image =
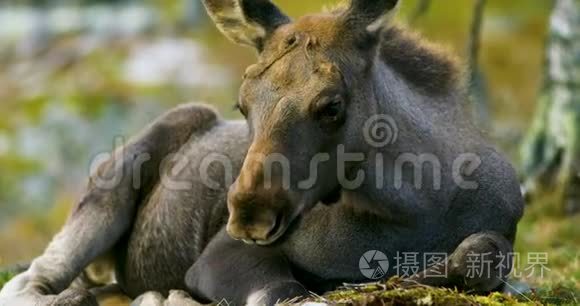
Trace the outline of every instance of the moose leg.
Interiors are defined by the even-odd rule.
[[[43,305],[54,304],[57,300],[59,305],[64,305],[59,296],[55,296],[62,292],[68,294],[64,297],[73,301],[70,290],[63,292],[88,264],[114,246],[118,240],[129,228],[135,213],[138,199],[143,198],[159,178],[159,166],[166,156],[178,150],[191,136],[193,132],[205,131],[215,125],[216,116],[214,111],[206,107],[195,105],[184,105],[168,112],[157,120],[139,136],[115,152],[108,161],[102,164],[91,178],[86,192],[82,200],[77,204],[62,230],[55,237],[41,256],[34,260],[27,271],[17,276],[4,287],[0,293],[0,306],[9,305]],[[94,303],[94,297],[85,303],[85,299],[80,299],[78,305]],[[91,296],[83,291],[82,295]]]
[[[415,282],[427,285],[434,286],[457,287],[461,289],[473,291],[479,293],[487,293],[500,288],[505,282],[512,267],[511,257],[513,254],[513,248],[511,243],[499,233],[493,232],[481,232],[483,233],[474,234],[466,238],[445,261],[436,264],[419,273],[408,278],[407,281]]]
[[[293,276],[288,261],[280,251],[271,247],[262,247],[255,245],[247,245],[239,241],[234,240],[227,235],[226,231],[222,230],[210,243],[201,256],[186,274],[186,284],[193,296],[202,300],[217,302],[224,300],[235,305],[274,305],[278,302],[305,296],[309,293]]]

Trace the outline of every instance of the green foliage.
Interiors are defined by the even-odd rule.
[[[580,253],[578,247],[580,243],[580,215],[565,217],[554,214],[555,203],[553,198],[545,197],[538,201],[531,203],[528,207],[524,217],[518,227],[518,233],[515,247],[516,251],[525,256],[530,253],[544,252],[548,254],[548,271],[541,277],[536,276],[525,277],[521,280],[527,282],[534,287],[549,288],[558,284],[571,284],[580,290]]]
[[[0,271],[0,291],[6,283],[12,278],[15,276],[13,272]]]
[[[551,286],[543,287],[536,289],[531,292],[524,297],[519,297],[520,300],[524,299],[528,300],[536,301],[543,305],[580,305],[580,291],[574,283],[570,282],[566,282],[564,283]]]

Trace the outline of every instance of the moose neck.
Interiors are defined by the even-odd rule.
[[[358,142],[357,147],[364,148],[366,160],[351,170],[364,172],[365,178],[364,183],[358,188],[344,192],[349,202],[357,203],[358,207],[380,216],[395,219],[403,218],[410,220],[430,211],[429,204],[432,200],[435,191],[437,195],[445,197],[445,190],[436,190],[437,176],[442,175],[440,186],[444,188],[449,175],[445,171],[424,173],[423,184],[429,186],[418,188],[412,178],[408,179],[413,170],[405,169],[397,173],[401,156],[420,157],[423,153],[435,157],[442,169],[449,168],[450,161],[448,152],[461,149],[454,148],[450,141],[445,141],[449,135],[449,128],[461,113],[458,101],[462,95],[460,92],[451,91],[444,94],[439,93],[431,95],[418,88],[394,69],[378,58],[370,69],[370,82],[359,84],[360,91],[357,95],[364,98],[356,102],[360,104],[359,133],[364,130],[366,121],[379,114],[391,119],[389,126],[391,140],[383,146],[370,145],[367,139]]]

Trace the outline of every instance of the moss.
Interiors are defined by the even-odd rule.
[[[418,285],[411,287],[403,287],[400,279],[394,278],[384,283],[379,283],[359,285],[349,285],[336,291],[321,296],[314,296],[307,301],[312,302],[317,302],[334,305],[494,305],[539,305],[552,304],[561,305],[565,304],[574,305],[578,304],[578,291],[570,286],[562,286],[534,291],[528,295],[516,297],[505,295],[501,293],[492,293],[486,296],[472,295],[452,289],[436,288]]]

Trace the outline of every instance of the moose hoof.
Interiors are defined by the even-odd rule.
[[[192,299],[189,294],[183,291],[179,290],[171,290],[168,298],[166,300],[159,292],[148,292],[138,297],[130,306],[201,306],[203,305]]]
[[[141,295],[131,303],[131,306],[163,306],[164,304],[164,299],[162,295],[160,293],[151,291],[145,293]]]
[[[167,300],[164,305],[165,306],[201,306],[204,305],[192,299],[190,295],[184,291],[178,290],[172,290]]]

